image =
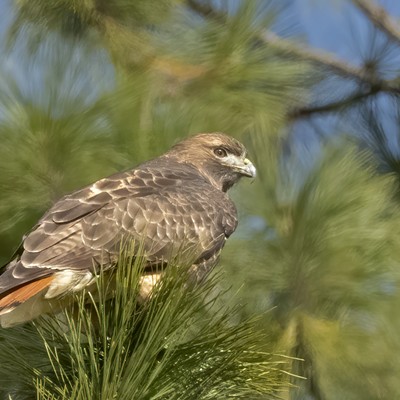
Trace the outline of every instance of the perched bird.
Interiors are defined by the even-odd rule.
[[[193,273],[200,279],[215,265],[226,240],[237,227],[237,214],[235,206],[226,193],[242,176],[255,177],[256,169],[246,157],[246,149],[240,142],[222,133],[206,133],[196,135],[181,141],[164,154],[133,169],[107,177],[62,198],[54,204],[24,238],[12,261],[0,269],[0,323],[4,328],[31,320],[44,313],[52,311],[52,302],[90,286],[95,280],[100,264],[111,269],[116,265],[122,239],[128,236],[142,244],[146,265],[160,264],[164,267],[177,251],[190,247],[194,249]]]

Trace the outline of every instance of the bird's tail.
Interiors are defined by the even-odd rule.
[[[52,276],[48,276],[24,284],[8,291],[1,295],[0,296],[0,315],[10,312],[31,298],[35,296],[49,287],[54,277]]]
[[[0,270],[0,325],[3,327],[8,327],[31,320],[41,314],[47,306],[43,300],[43,293],[48,289],[54,276],[46,276],[19,283],[18,279],[14,278],[12,272],[12,267],[19,263],[18,259],[13,261]]]

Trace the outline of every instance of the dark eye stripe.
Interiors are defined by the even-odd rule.
[[[244,152],[244,149],[242,147],[238,146],[228,146],[225,148],[229,151],[228,152],[233,154],[237,156],[241,156]]]

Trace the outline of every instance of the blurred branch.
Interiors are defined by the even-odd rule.
[[[181,60],[172,58],[165,55],[159,54],[158,49],[152,47],[150,42],[144,32],[133,31],[125,27],[112,17],[103,17],[103,25],[100,30],[103,34],[108,46],[117,62],[124,64],[129,69],[133,66],[141,65],[154,70],[180,82],[182,82],[200,77],[208,71],[204,66],[189,64]]]
[[[387,92],[400,94],[400,76],[390,80],[383,79],[370,71],[363,67],[356,67],[341,60],[330,53],[319,50],[317,51],[286,39],[280,37],[271,31],[266,30],[257,35],[256,39],[269,46],[278,52],[290,55],[299,60],[305,61],[320,67],[327,69],[344,78],[349,79],[353,79],[360,83],[364,88],[364,90],[340,101],[337,101],[320,106],[300,108],[296,110],[292,110],[289,114],[289,119],[303,118],[315,113],[323,113],[337,111],[358,101],[381,92]],[[205,18],[210,18],[220,23],[226,23],[228,16],[224,12],[217,10],[208,2],[201,2],[197,0],[185,0],[188,7]],[[386,27],[386,23],[390,21],[389,27],[392,28],[394,23],[387,15],[382,20],[382,25]],[[364,4],[370,4],[368,0],[352,0],[356,3]],[[396,29],[396,34],[397,40],[400,40],[400,32]],[[383,13],[373,12],[374,18]]]
[[[317,114],[340,111],[345,108],[353,105],[358,102],[376,94],[380,91],[379,88],[372,87],[371,89],[365,92],[361,93],[357,93],[350,96],[342,100],[332,102],[321,105],[298,108],[288,112],[288,116],[289,120],[293,120],[302,118],[306,118],[314,114]]]
[[[384,8],[374,4],[371,0],[352,0],[353,4],[362,11],[375,26],[379,29],[387,34],[390,38],[399,43],[400,43],[400,30],[398,27],[398,22],[393,19],[385,10]]]
[[[272,32],[266,30],[261,34],[257,35],[257,39],[270,46],[280,52],[292,55],[298,59],[312,63],[328,69],[345,78],[350,78],[355,79],[361,82],[366,82],[372,86],[379,87],[383,90],[388,91],[392,91],[400,93],[400,86],[396,80],[383,80],[373,75],[369,72],[362,68],[355,67],[343,61],[336,58],[333,54],[319,50],[317,51],[286,39],[281,38]],[[198,0],[186,0],[187,5],[194,11],[206,18],[210,18],[221,23],[225,23],[228,18],[226,14],[213,8],[210,3],[199,2]]]
[[[290,54],[300,60],[306,61],[329,69],[333,72],[345,78],[351,78],[363,82],[371,82],[371,76],[362,68],[358,68],[338,59],[330,53],[319,50],[317,51],[307,48],[303,43],[301,47],[299,44],[286,39],[281,38],[272,32],[266,30],[262,36],[264,42],[279,51]]]
[[[209,17],[213,19],[222,23],[225,23],[227,18],[225,14],[214,9],[210,4],[206,3],[199,3],[198,1],[194,0],[187,0],[186,2],[190,9],[191,9],[204,17]]]

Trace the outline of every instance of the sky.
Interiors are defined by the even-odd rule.
[[[354,47],[354,35],[356,35],[357,42],[366,45],[368,40],[371,29],[371,25],[361,12],[347,1],[341,0],[292,0],[293,6],[293,10],[299,23],[304,31],[306,39],[310,46],[335,53],[341,58],[345,60],[357,63],[359,55]],[[385,8],[391,15],[400,17],[400,0],[373,0],[378,4]]]

